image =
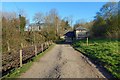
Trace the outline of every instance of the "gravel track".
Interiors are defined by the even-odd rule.
[[[103,71],[104,72],[100,72],[98,68],[96,68],[96,67],[93,63],[88,60],[88,58],[83,55],[79,52],[75,50],[68,44],[59,44],[55,45],[53,49],[52,49],[48,52],[42,57],[38,60],[40,61],[34,62],[34,63],[29,70],[24,73],[19,77],[22,78],[106,78],[107,75],[108,79],[110,77],[107,73]],[[107,74],[105,75],[102,74]]]

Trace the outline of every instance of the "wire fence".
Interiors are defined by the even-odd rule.
[[[50,41],[40,44],[34,45],[27,47],[22,48],[17,50],[12,50],[8,52],[4,53],[3,52],[2,59],[2,72],[4,72],[11,69],[19,67],[22,67],[23,62],[30,59],[34,56],[35,56],[41,52],[42,52],[48,48],[52,43],[52,41]]]

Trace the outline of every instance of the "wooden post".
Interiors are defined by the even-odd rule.
[[[50,41],[48,41],[48,46],[50,46]]]
[[[49,42],[51,46],[51,42],[49,40]]]
[[[47,49],[47,42],[45,42],[45,45]]]
[[[88,36],[87,38],[87,41],[86,42],[88,47]]]
[[[41,44],[41,47],[43,53],[43,44]]]
[[[51,44],[51,42],[49,41],[50,46]]]
[[[49,40],[49,47],[51,45]]]
[[[8,51],[10,51],[10,49],[9,42],[7,42],[8,47]]]
[[[50,44],[51,46],[51,42],[50,40]]]
[[[32,47],[34,43],[32,41]]]
[[[45,45],[45,50],[46,48],[46,42],[44,43]]]
[[[119,45],[117,40],[117,51],[115,52],[119,53]]]
[[[51,41],[52,43],[53,45],[53,41]]]
[[[46,50],[47,48],[47,41],[46,43]]]
[[[52,41],[51,39],[51,44],[53,44]]]
[[[23,44],[21,42],[21,48],[23,48]]]
[[[35,56],[37,56],[37,46],[35,44]]]
[[[49,41],[47,43],[49,48]]]
[[[22,67],[22,49],[20,49],[20,67]]]
[[[46,49],[47,47],[47,41],[46,43]]]
[[[46,42],[47,47],[48,49],[48,42]]]
[[[50,40],[50,44],[51,46],[51,42]]]
[[[46,45],[48,49],[48,42],[46,42]]]

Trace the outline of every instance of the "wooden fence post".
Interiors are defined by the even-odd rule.
[[[47,48],[47,42],[45,42],[46,50]]]
[[[43,53],[43,44],[41,44],[41,47]]]
[[[46,48],[46,41],[45,43],[45,50]]]
[[[9,42],[7,42],[8,48],[8,53],[10,51],[10,47]]]
[[[48,41],[48,45],[50,46],[50,41]]]
[[[51,39],[51,43],[52,45],[52,41]]]
[[[23,44],[21,42],[21,48],[23,48]]]
[[[46,43],[46,50],[47,48],[47,41]]]
[[[47,43],[49,48],[49,41]]]
[[[87,38],[87,41],[86,42],[88,47],[88,36]]]
[[[51,41],[52,43],[53,45],[53,41]]]
[[[46,43],[46,50],[47,48],[47,41]]]
[[[48,46],[48,41],[47,44],[47,49],[49,45]]]
[[[49,42],[49,47],[50,45],[50,40]]]
[[[22,67],[22,49],[20,49],[20,67]]]
[[[117,40],[117,51],[115,52],[119,53],[119,45]]]
[[[35,56],[37,56],[37,46],[35,44]]]
[[[51,42],[50,40],[50,44],[51,46]]]

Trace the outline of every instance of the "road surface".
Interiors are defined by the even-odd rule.
[[[75,50],[68,44],[58,44],[56,45],[48,52],[42,57],[38,60],[40,61],[34,62],[34,63],[29,70],[24,73],[19,77],[21,78],[105,78],[106,76],[102,74],[107,74],[104,72],[102,72],[92,63],[84,56],[79,52]]]

